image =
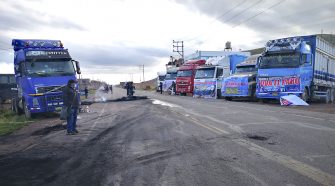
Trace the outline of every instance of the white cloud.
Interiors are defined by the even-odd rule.
[[[27,38],[60,39],[69,50],[73,57],[81,61],[84,74],[91,77],[106,77],[102,79],[110,83],[117,83],[132,74],[137,77],[135,81],[139,81],[139,74],[138,65],[146,64],[146,79],[154,78],[157,71],[163,71],[167,62],[172,54],[172,40],[177,39],[185,40],[185,49],[188,53],[198,50],[223,50],[226,41],[231,41],[235,50],[257,47],[262,47],[255,45],[260,42],[259,34],[245,27],[241,27],[234,29],[229,26],[213,20],[210,16],[170,0],[119,0],[115,1],[105,0],[94,1],[90,0],[73,0],[69,1],[63,0],[54,1],[50,0],[39,0],[31,1],[19,0],[14,2],[7,0],[0,3],[0,11],[13,14],[12,20],[7,29],[0,30],[3,34],[4,40],[0,42],[1,47],[10,48],[10,38]],[[7,65],[13,61],[12,56],[2,54],[0,61],[5,61]],[[15,21],[15,14],[21,15]],[[30,19],[28,23],[21,21],[25,19]],[[5,17],[0,15],[0,23]],[[111,62],[106,66],[106,60]],[[103,53],[101,49],[108,52]],[[90,62],[94,62],[95,66]]]

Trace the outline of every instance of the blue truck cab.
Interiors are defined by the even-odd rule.
[[[64,49],[63,44],[58,40],[42,40],[20,39],[12,39],[12,45],[15,52],[14,59],[14,69],[18,92],[18,96],[12,100],[14,107],[14,111],[18,112],[24,112],[25,116],[29,118],[36,113],[54,112],[60,110],[63,105],[62,93],[63,87],[67,85],[67,83],[70,79],[77,80],[76,75],[81,73],[80,71],[79,62],[72,59],[67,49]]]
[[[256,88],[257,66],[257,62],[259,58],[260,54],[256,54],[249,57],[243,62],[237,65],[235,73],[228,77],[224,79],[222,87],[222,96],[227,100],[231,100],[235,98],[247,98],[251,100],[255,100],[256,96]]]
[[[258,98],[263,99],[280,99],[281,96],[294,95],[301,97],[303,100],[308,101],[316,99],[323,99],[327,102],[334,101],[335,89],[335,57],[334,43],[330,42],[335,38],[334,35],[329,35],[325,36],[320,34],[320,35],[299,36],[295,37],[284,38],[273,40],[267,42],[265,51],[260,58],[258,66],[257,88],[256,93]]]

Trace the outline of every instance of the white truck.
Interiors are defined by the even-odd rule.
[[[160,91],[160,83],[164,83],[165,78],[166,74],[166,72],[157,72],[157,83],[156,90],[157,92]]]
[[[196,73],[194,81],[194,92],[193,97],[198,98],[220,98],[221,94],[222,80],[226,77],[235,72],[236,65],[244,61],[249,55],[249,53],[244,53],[238,54],[231,52],[233,53],[223,56],[217,57],[213,57],[206,60],[206,64],[198,67]]]

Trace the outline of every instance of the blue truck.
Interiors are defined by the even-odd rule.
[[[15,53],[14,58],[14,70],[18,93],[17,97],[14,97],[12,101],[12,107],[15,112],[20,113],[24,113],[27,118],[31,118],[33,114],[39,113],[54,112],[60,110],[63,104],[62,93],[63,88],[70,79],[77,80],[76,74],[81,74],[80,69],[79,62],[72,59],[67,49],[64,48],[62,42],[58,40],[44,40],[22,39],[12,39],[12,45]]]
[[[222,97],[223,97],[227,100],[246,98],[250,100],[256,100],[256,88],[257,66],[257,62],[260,55],[261,54],[256,54],[258,55],[253,55],[249,57],[245,61],[241,63],[236,66],[236,70],[234,74],[228,77],[223,80],[222,89]]]
[[[268,41],[266,45],[265,51],[260,58],[258,67],[257,88],[257,97],[261,99],[280,99],[281,96],[290,95],[295,95],[301,97],[304,101],[317,100],[324,100],[327,102],[334,101],[335,97],[335,35],[327,34],[319,34],[317,35],[299,36],[295,37],[283,38]]]
[[[193,97],[198,98],[221,98],[221,93],[222,81],[231,74],[235,72],[236,66],[237,65],[245,60],[250,53],[236,52],[228,52],[225,56],[213,57],[206,60],[206,64],[198,67],[196,73],[194,81],[194,92]]]

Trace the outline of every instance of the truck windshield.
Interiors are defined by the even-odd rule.
[[[165,77],[166,76],[161,76],[160,74],[159,79],[159,81],[164,81]]]
[[[73,75],[75,74],[75,70],[72,62],[70,61],[37,61],[35,62],[26,62],[26,69],[27,75],[34,77],[38,77],[57,76],[68,76]]]
[[[300,62],[300,58],[299,54],[270,54],[272,55],[267,55],[261,58],[259,68],[293,68],[298,67]]]
[[[177,72],[177,77],[188,77],[192,76],[193,72],[192,74],[192,70],[182,70]]]
[[[240,66],[236,68],[236,72],[235,72],[236,74],[249,73],[257,72],[257,68],[256,70],[255,66]]]
[[[175,80],[177,76],[177,73],[168,73],[165,78],[165,80]]]
[[[211,78],[215,77],[214,76],[215,70],[215,68],[207,68],[205,69],[198,69],[196,72],[195,79]]]

